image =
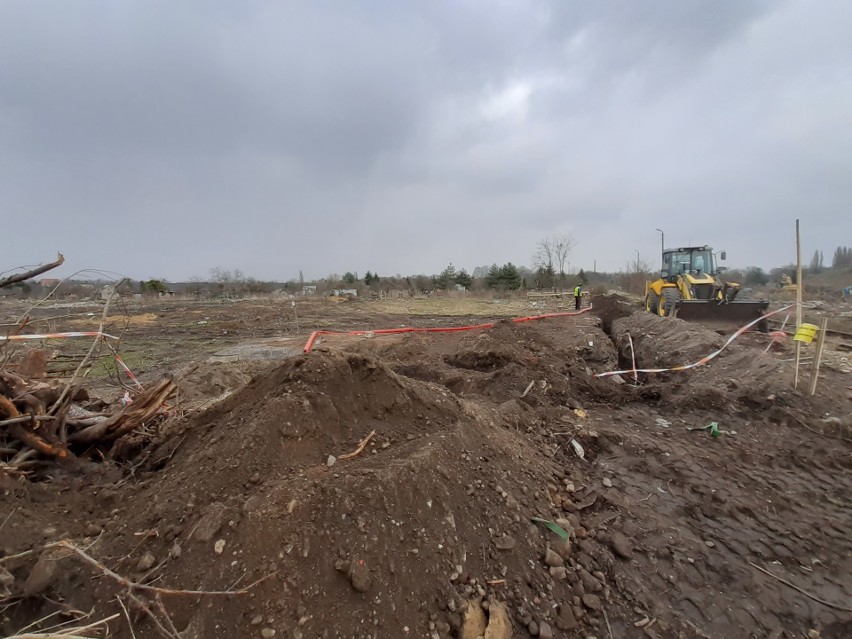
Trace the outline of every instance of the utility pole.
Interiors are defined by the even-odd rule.
[[[796,300],[796,325],[797,331],[802,323],[802,297],[803,289],[801,255],[800,230],[800,221],[796,218],[796,239],[797,261]],[[795,340],[795,360],[794,389],[797,389],[799,377],[799,370],[801,358],[801,341]]]

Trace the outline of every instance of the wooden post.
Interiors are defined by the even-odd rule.
[[[799,219],[796,219],[796,240],[797,262],[796,301],[796,330],[802,325],[802,294],[803,290],[801,258],[800,225]],[[801,347],[802,343],[799,341],[795,341],[795,359],[794,390],[798,387],[800,361],[801,357]]]
[[[828,318],[823,318],[820,325],[820,331],[817,340],[816,350],[813,361],[809,391],[809,395],[815,395],[818,380],[819,370],[827,332]]]
[[[292,302],[292,306],[294,314],[294,319],[297,332],[299,331],[299,327],[298,318],[297,308],[295,300],[293,301]]]

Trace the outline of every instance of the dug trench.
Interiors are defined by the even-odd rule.
[[[55,475],[54,481],[26,484],[2,476],[4,514],[0,546],[5,557],[66,538],[119,575],[155,587],[213,591],[251,589],[236,595],[176,595],[129,589],[57,548],[3,562],[5,594],[2,631],[9,634],[59,609],[123,615],[110,623],[112,637],[146,637],[358,637],[498,638],[511,637],[805,637],[847,637],[852,631],[850,444],[841,431],[821,432],[825,412],[847,418],[836,390],[845,382],[828,376],[825,394],[812,401],[789,387],[788,371],[755,340],[734,345],[709,365],[689,372],[613,380],[594,377],[625,362],[623,337],[630,332],[639,366],[669,366],[699,359],[720,342],[717,333],[639,313],[617,302],[596,305],[600,314],[518,325],[501,322],[491,331],[442,335],[330,340],[311,353],[270,368],[218,403],[180,422],[130,478]],[[713,421],[719,423],[720,437],[695,429]]]

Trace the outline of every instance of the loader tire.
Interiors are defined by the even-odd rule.
[[[663,298],[662,302],[663,312],[659,314],[668,317],[674,317],[676,313],[677,305],[682,298],[680,291],[675,288],[667,288],[663,290]]]
[[[660,315],[660,296],[652,290],[647,294],[645,302],[646,310],[656,315]]]

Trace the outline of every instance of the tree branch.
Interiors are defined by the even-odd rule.
[[[64,261],[64,257],[62,254],[58,254],[57,260],[48,264],[43,265],[29,271],[10,276],[0,280],[0,289],[32,278],[60,266]]]

